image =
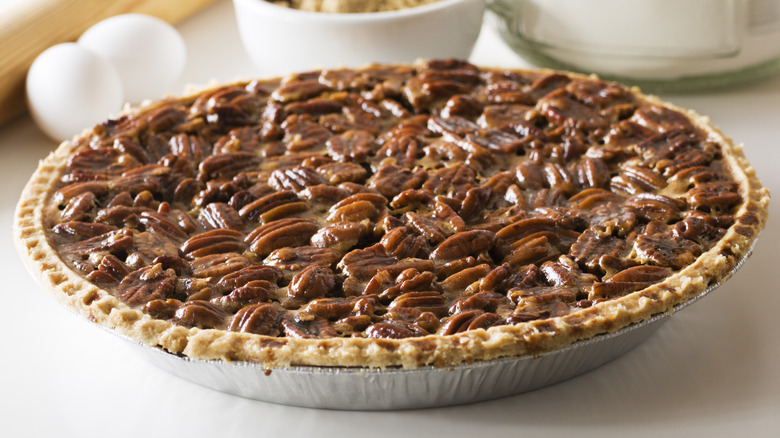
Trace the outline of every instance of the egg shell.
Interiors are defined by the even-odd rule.
[[[112,63],[120,74],[126,99],[131,102],[137,103],[145,99],[155,99],[166,92],[170,92],[169,88],[180,78],[186,63],[186,46],[182,37],[174,27],[159,18],[142,14],[124,14],[108,18],[92,26],[78,39],[78,43],[102,56]]]
[[[41,129],[51,138],[58,141],[68,139],[85,129],[102,121],[121,110],[124,101],[120,76],[112,64],[98,55],[75,43],[63,43],[51,47],[40,54],[35,60],[29,69],[26,81],[27,102],[32,116]]]

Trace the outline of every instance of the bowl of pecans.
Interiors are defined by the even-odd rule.
[[[420,58],[454,58],[467,59],[471,54],[481,29],[485,5],[484,0],[389,0],[378,2],[358,2],[346,0],[324,1],[299,1],[234,0],[238,29],[247,53],[263,74],[284,74],[294,71],[304,71],[316,68],[355,67],[373,63],[411,62]]]

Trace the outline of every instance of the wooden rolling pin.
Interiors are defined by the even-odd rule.
[[[17,3],[0,13],[0,125],[26,111],[24,84],[27,71],[37,56],[50,46],[63,42],[74,41],[87,29],[94,24],[108,17],[125,13],[142,13],[158,17],[170,23],[175,24],[216,0],[26,0]]]

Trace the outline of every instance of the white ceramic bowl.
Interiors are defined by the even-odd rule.
[[[468,59],[480,32],[485,6],[485,0],[442,0],[427,5],[387,12],[338,14],[302,11],[278,6],[263,0],[234,0],[239,32],[247,52],[262,74],[277,75],[320,68],[358,67],[371,63],[407,63],[417,59],[450,58]]]

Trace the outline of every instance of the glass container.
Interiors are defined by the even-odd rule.
[[[494,22],[500,34],[510,47],[528,61],[541,66],[597,74],[602,77],[640,86],[649,91],[681,91],[720,87],[765,77],[780,72],[780,0],[493,0],[489,6],[497,18]]]

